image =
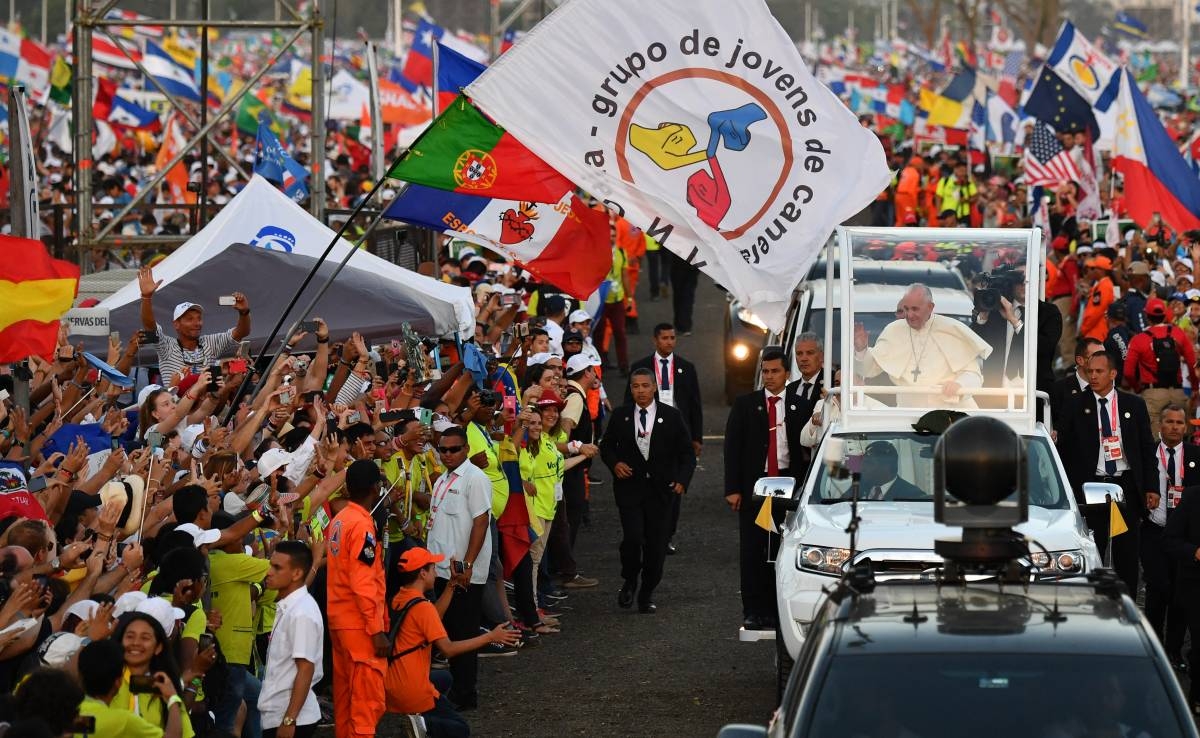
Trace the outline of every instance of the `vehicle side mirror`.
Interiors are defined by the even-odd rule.
[[[730,724],[722,727],[718,734],[718,738],[765,738],[768,734],[767,729],[762,726],[743,724]]]
[[[795,510],[798,506],[798,501],[792,498],[796,485],[796,479],[792,477],[763,477],[756,481],[753,492],[755,497],[762,498],[772,498],[772,504],[777,508],[788,511]]]
[[[1112,483],[1090,482],[1083,485],[1083,494],[1085,504],[1091,505],[1106,504],[1108,496],[1119,503],[1125,502],[1123,489],[1119,485]]]

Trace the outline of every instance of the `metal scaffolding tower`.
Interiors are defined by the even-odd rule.
[[[210,20],[210,0],[200,0],[202,12],[200,19],[177,19],[172,1],[170,17],[138,19],[137,25],[197,29],[204,40],[209,29],[277,30],[290,33],[285,42],[237,92],[229,97],[215,114],[208,114],[206,100],[200,104],[200,119],[190,113],[187,105],[168,92],[120,42],[114,29],[131,25],[131,20],[106,17],[119,0],[73,0],[73,54],[75,58],[73,116],[76,125],[75,144],[78,248],[146,243],[184,242],[189,236],[126,236],[113,232],[124,217],[146,201],[171,169],[195,148],[203,151],[209,146],[244,176],[246,172],[225,148],[216,144],[210,133],[231,113],[235,114],[241,100],[282,56],[307,35],[312,47],[312,96],[310,209],[315,218],[323,220],[325,199],[324,154],[325,148],[325,67],[320,61],[324,51],[324,26],[320,0],[312,0],[308,14],[298,13],[291,0],[273,0],[276,20]],[[196,130],[186,144],[108,223],[101,226],[93,220],[92,102],[94,93],[93,40],[97,33],[119,48],[150,85],[164,95],[174,111]],[[207,97],[207,44],[203,44],[201,96]],[[201,191],[206,183],[208,170],[206,163],[201,165]]]

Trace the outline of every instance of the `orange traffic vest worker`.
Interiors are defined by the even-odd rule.
[[[1080,337],[1088,337],[1103,341],[1108,337],[1107,309],[1114,299],[1114,287],[1110,276],[1113,266],[1111,260],[1104,256],[1097,256],[1084,263],[1092,283],[1083,311],[1079,333]]]
[[[336,737],[373,736],[386,708],[384,681],[389,647],[384,568],[379,537],[368,508],[378,500],[382,476],[375,462],[360,460],[348,467],[345,482],[349,502],[333,519],[327,535],[327,608],[333,651],[333,684]]]
[[[436,565],[444,561],[445,557],[416,546],[398,557],[400,587],[392,602],[391,643],[386,681],[388,712],[405,714],[421,714],[426,722],[427,734],[431,736],[467,736],[470,728],[446,697],[452,678],[447,670],[431,671],[431,659],[434,648],[449,659],[495,642],[514,647],[519,642],[520,632],[508,628],[507,622],[497,626],[490,632],[464,640],[451,641],[441,620],[458,588],[454,586],[446,586],[436,603],[429,600],[437,578]]]

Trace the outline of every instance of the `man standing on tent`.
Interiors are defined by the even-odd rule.
[[[223,355],[233,352],[239,342],[249,335],[251,330],[250,311],[247,298],[240,292],[232,293],[235,308],[239,315],[236,325],[231,330],[215,334],[201,335],[203,327],[203,306],[192,302],[183,302],[174,307],[173,324],[177,337],[166,336],[155,319],[152,302],[154,293],[163,283],[154,279],[151,267],[144,267],[139,270],[138,277],[141,299],[140,313],[144,330],[157,335],[157,351],[161,376],[165,385],[184,367],[209,368]]]

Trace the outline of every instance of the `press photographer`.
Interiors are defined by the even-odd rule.
[[[993,348],[991,354],[983,360],[982,371],[984,387],[1019,386],[1024,373],[1023,336],[1024,325],[1025,277],[1023,270],[998,268],[991,271],[978,273],[972,281],[974,305],[971,324],[974,331]]]

